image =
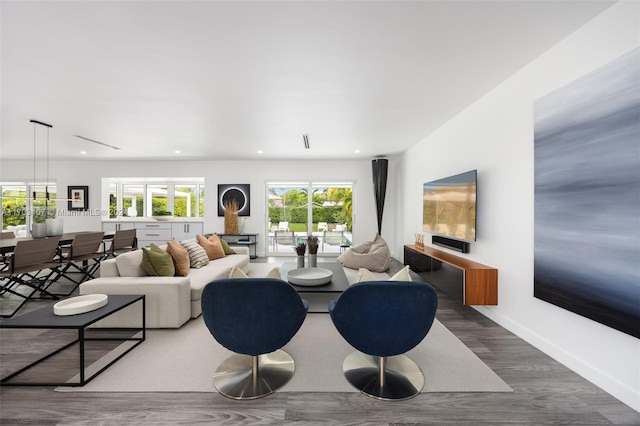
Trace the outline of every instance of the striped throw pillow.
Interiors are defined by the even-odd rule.
[[[208,264],[209,263],[209,259],[207,254],[203,247],[198,244],[196,240],[186,240],[179,243],[187,250],[189,257],[190,267],[197,269]]]

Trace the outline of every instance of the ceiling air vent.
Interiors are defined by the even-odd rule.
[[[117,150],[121,150],[121,148],[111,145],[98,141],[85,137],[78,135],[73,135],[73,136],[90,142],[104,146]]]

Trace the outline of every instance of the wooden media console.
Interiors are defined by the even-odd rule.
[[[404,264],[410,266],[411,270],[417,273],[426,281],[439,288],[465,305],[497,305],[498,293],[497,289],[498,275],[498,270],[494,268],[429,247],[419,248],[414,245],[404,245]]]

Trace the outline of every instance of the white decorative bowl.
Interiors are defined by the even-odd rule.
[[[173,219],[173,216],[153,216],[151,217],[157,221],[168,221]]]
[[[61,316],[74,315],[92,311],[104,306],[108,303],[108,296],[105,294],[88,294],[90,295],[85,295],[74,297],[60,301],[54,305],[54,314]]]
[[[288,281],[292,284],[300,286],[319,286],[331,282],[332,276],[332,271],[324,268],[310,267],[312,268],[299,268],[289,271],[287,275]]]

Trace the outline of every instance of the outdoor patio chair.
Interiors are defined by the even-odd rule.
[[[334,246],[335,245],[339,246],[343,244],[344,238],[344,231],[325,231],[323,234],[323,252],[325,249],[325,244]]]
[[[295,242],[294,231],[282,231],[276,230],[274,238],[274,250],[278,252],[278,246],[281,245],[293,247]]]
[[[328,231],[328,223],[326,222],[318,222],[317,226],[318,232]]]
[[[134,250],[137,248],[136,239],[136,229],[128,229],[126,230],[120,230],[116,231],[112,240],[111,239],[111,244],[108,250],[106,250],[105,258],[114,257],[126,252]]]
[[[27,233],[26,225],[9,225],[8,227],[7,225],[7,230],[14,232],[14,233],[17,238],[26,237],[27,237],[28,231]]]
[[[287,221],[282,221],[278,223],[277,230],[282,231],[289,231],[289,222]]]
[[[56,259],[60,236],[40,239],[18,241],[12,254],[8,254],[8,266],[6,270],[0,271],[0,295],[3,299],[3,306],[6,302],[5,295],[9,293],[24,299],[11,313],[1,313],[2,317],[7,318],[12,317],[29,300],[36,299],[35,294],[40,291],[38,298],[48,298],[57,299],[58,297],[45,290],[60,263]],[[32,289],[27,295],[17,291],[20,285],[24,285]]]
[[[54,278],[54,282],[63,277],[76,284],[67,294],[62,294],[62,296],[69,296],[83,282],[93,278],[100,265],[100,263],[106,256],[104,249],[100,250],[103,242],[104,232],[89,232],[76,235],[69,246],[63,246],[61,252],[61,261],[62,265],[58,269],[58,275]],[[79,277],[69,275],[74,271],[81,274]]]

